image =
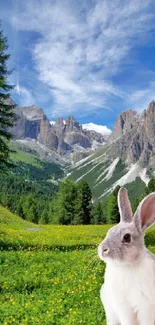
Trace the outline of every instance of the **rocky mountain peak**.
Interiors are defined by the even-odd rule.
[[[66,122],[66,126],[65,128],[66,132],[77,131],[81,130],[80,124],[77,122],[73,116],[69,116],[68,118],[67,116]]]
[[[33,106],[22,107],[22,109],[21,107],[23,115],[27,118],[25,119],[32,120],[39,120],[43,118],[44,116],[45,118],[45,115],[42,109],[39,107],[35,105],[31,105]]]
[[[153,102],[152,100],[148,106],[148,108],[143,111],[141,115],[141,121],[144,121],[148,115],[151,115],[155,113],[155,102],[153,99]]]
[[[105,143],[107,139],[97,132],[89,130],[83,130],[81,125],[77,122],[73,116],[68,117],[65,122],[62,117],[57,118],[56,123],[52,126],[41,108],[34,105],[33,106],[23,107],[16,106],[16,111],[18,118],[16,126],[12,129],[15,139],[25,139],[27,138],[35,140],[39,143],[61,155],[69,155],[74,152],[83,152],[88,154],[89,150],[93,150]],[[144,112],[139,116],[135,111],[130,109],[125,111],[120,114],[115,124],[113,131],[108,139],[108,156],[112,159],[121,158],[126,161],[129,166],[138,162],[144,167],[155,165],[155,101],[152,101]]]
[[[147,110],[150,111],[155,111],[155,100],[152,100],[149,105]]]
[[[136,111],[130,109],[121,113],[116,121],[113,131],[110,136],[109,139],[110,143],[111,142],[123,136],[124,134],[132,129],[134,125],[136,120],[138,120],[138,116],[136,112]]]
[[[146,135],[149,140],[149,144],[150,142],[153,146],[154,145],[155,137],[155,101],[152,101],[149,105],[147,109],[147,110],[144,111],[141,117],[141,125],[142,125]]]
[[[143,112],[141,116],[138,116],[137,113],[131,110],[121,113],[117,120],[113,131],[109,139],[111,144],[110,149],[110,154],[113,158],[120,157],[126,160],[127,164],[130,165],[139,162],[141,166],[145,167],[151,164],[152,166],[155,162],[155,105],[155,101],[152,101],[149,105],[147,109]]]
[[[15,140],[31,139],[35,140],[46,147],[57,152],[58,154],[63,155],[69,154],[75,151],[82,151],[82,153],[84,149],[94,149],[94,139],[96,142],[96,147],[105,142],[101,135],[97,133],[93,133],[89,132],[87,133],[82,130],[82,126],[77,122],[73,116],[68,117],[65,122],[62,117],[57,118],[56,122],[52,126],[51,124],[41,108],[35,105],[26,107],[22,107],[16,106],[16,113],[18,117],[17,122],[15,126],[12,130]]]
[[[64,126],[65,125],[62,117],[58,117],[56,120],[55,125],[55,127],[59,127],[63,128]]]
[[[7,106],[8,105],[16,106],[16,104],[11,97],[8,97],[8,98],[4,100],[4,102]],[[3,100],[2,99],[2,101],[3,101]]]

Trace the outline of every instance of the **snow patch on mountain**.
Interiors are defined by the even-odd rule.
[[[96,186],[95,184],[94,188],[98,186],[100,184],[105,180],[107,181],[108,180],[111,178],[117,165],[119,161],[119,158],[117,158],[103,171],[97,179],[96,182]],[[103,179],[102,177],[106,174],[106,175]]]
[[[147,170],[146,168],[142,169],[138,163],[132,165],[131,166],[127,173],[123,176],[117,181],[108,189],[97,199],[100,199],[106,195],[106,194],[111,193],[119,184],[119,186],[123,186],[129,183],[131,183],[135,181],[137,177],[140,177],[143,182],[144,182],[147,186],[150,179],[149,178],[146,174]]]
[[[147,186],[150,180],[150,179],[146,173],[147,173],[147,168],[144,168],[139,174],[139,175],[141,179],[146,185]]]
[[[81,165],[76,169],[79,170],[86,167],[87,165],[91,165],[91,164],[95,165],[95,167],[99,165],[99,164],[104,162],[105,160],[106,159],[102,158],[106,156],[106,153],[103,153],[102,155],[91,160],[90,160],[82,165]],[[90,158],[90,157],[91,156],[87,157]]]
[[[109,180],[112,176],[117,165],[119,161],[119,157],[117,157],[111,164],[109,167],[108,173],[107,174],[104,179],[107,180]]]
[[[84,174],[79,177],[76,181],[76,183],[80,181],[83,177],[87,175],[91,172],[102,163],[103,163],[103,159],[102,161],[100,161],[96,164]],[[80,169],[79,167],[78,169]],[[87,164],[86,163],[86,165],[87,165]]]

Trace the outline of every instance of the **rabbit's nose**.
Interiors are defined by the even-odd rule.
[[[108,252],[110,250],[108,248],[104,248],[103,250],[104,252]]]
[[[104,261],[104,257],[105,258],[109,255],[110,249],[106,246],[108,245],[106,245],[101,242],[98,247],[98,255],[102,261],[103,259]]]
[[[102,251],[103,249],[103,254],[107,255],[109,253],[110,249],[107,247],[103,246]]]

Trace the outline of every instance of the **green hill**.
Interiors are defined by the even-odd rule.
[[[70,226],[54,225],[36,225],[35,223],[29,222],[12,213],[7,209],[0,205],[0,229],[2,234],[6,234],[1,239],[1,244],[3,247],[3,244],[11,247],[17,249],[27,248],[36,250],[41,249],[45,250],[50,249],[70,250],[79,249],[85,249],[89,247],[96,247],[106,234],[111,225],[82,225],[76,226],[68,225]],[[155,246],[155,225],[147,231],[146,240],[147,244],[151,246]]]
[[[1,185],[0,190],[0,203],[4,206],[9,208],[12,212],[16,212],[23,218],[34,222],[38,222],[41,220],[47,223],[47,211],[51,202],[57,191],[59,182],[64,176],[64,170],[62,165],[59,160],[56,162],[57,154],[54,153],[46,152],[45,154],[49,155],[50,159],[45,159],[41,154],[43,150],[40,153],[39,149],[31,148],[26,144],[15,141],[11,141],[11,147],[12,151],[11,156],[11,162],[14,162],[14,167],[11,168],[5,173],[0,172],[0,181]],[[52,154],[54,155],[54,159],[52,158]]]
[[[29,227],[33,225],[35,228],[35,224],[32,223],[22,219],[22,218],[11,212],[6,208],[0,205],[0,226],[9,226],[9,228],[18,228]]]
[[[19,143],[15,141],[11,141],[11,148],[13,152],[12,152],[10,157],[16,167],[12,169],[12,173],[16,175],[21,176],[27,179],[34,180],[57,180],[61,179],[64,175],[63,167],[60,163],[59,160],[46,159],[46,155],[45,153],[41,155],[41,153],[33,148],[27,147],[29,146],[22,144],[24,143]]]

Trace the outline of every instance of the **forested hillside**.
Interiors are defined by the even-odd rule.
[[[53,197],[57,190],[57,185],[50,183],[52,182],[40,181],[35,181],[26,180],[20,177],[13,175],[0,175],[0,203],[4,206],[8,207],[12,211],[16,213],[24,219],[30,220],[30,221],[38,223],[41,219],[44,213],[44,210],[47,209],[48,204],[51,202]],[[49,220],[42,220],[43,223],[47,223]]]
[[[120,219],[117,202],[117,194],[120,187],[118,185],[116,188],[105,201],[94,203],[92,200],[92,195],[90,187],[86,181],[82,181],[77,184],[74,181],[67,179],[62,182],[58,186],[50,182],[44,181],[38,181],[24,180],[23,178],[12,175],[0,175],[0,181],[1,185],[0,190],[0,203],[14,212],[24,219],[37,223],[64,224],[64,225],[75,224],[100,224],[117,223]],[[133,196],[131,201],[132,203],[133,210],[135,210],[138,204],[143,197],[152,192],[155,191],[155,180],[152,179],[141,195],[137,198]]]

